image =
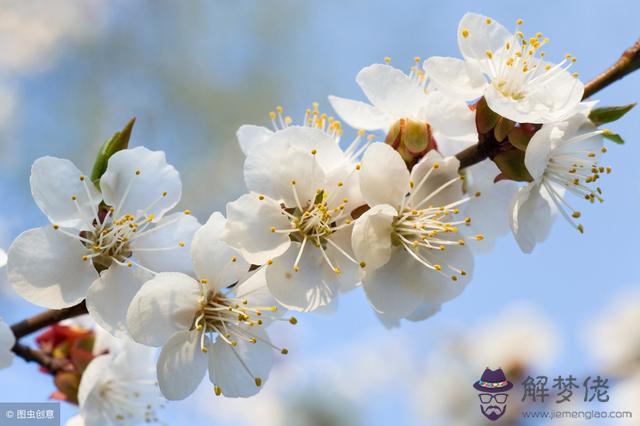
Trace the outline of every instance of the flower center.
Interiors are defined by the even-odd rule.
[[[99,394],[102,401],[104,410],[109,417],[119,422],[123,422],[127,419],[149,423],[155,423],[159,421],[156,414],[156,407],[161,405],[161,400],[158,395],[158,391],[150,391],[150,387],[154,387],[158,384],[152,380],[144,378],[135,379],[123,378],[119,380],[111,379],[102,384]]]
[[[557,190],[552,183],[563,187],[569,192],[594,204],[596,200],[601,203],[605,201],[601,196],[603,192],[601,187],[593,185],[604,173],[608,174],[612,171],[611,167],[599,165],[596,152],[582,151],[578,150],[573,152],[563,150],[561,154],[552,155],[544,172],[542,183],[560,212],[567,221],[582,234],[585,226],[575,221],[582,216],[581,212],[574,209]],[[582,134],[561,142],[561,147],[580,142],[598,135],[604,134],[608,130],[598,130]],[[607,150],[602,146],[601,151],[603,155]]]
[[[251,305],[247,299],[235,297],[221,292],[206,291],[207,280],[201,280],[203,295],[200,301],[200,306],[195,315],[192,328],[200,332],[200,348],[202,352],[208,352],[206,341],[207,335],[212,341],[215,334],[231,347],[247,373],[252,377],[257,387],[261,386],[262,379],[253,374],[249,368],[241,359],[236,349],[238,342],[242,341],[255,344],[259,341],[277,350],[284,355],[288,354],[288,349],[275,346],[269,341],[252,332],[251,328],[263,326],[266,321],[287,321],[293,325],[297,324],[296,317],[283,318],[276,315],[278,306],[259,306]],[[221,394],[221,389],[217,385],[214,389],[217,395]]]
[[[343,198],[340,203],[335,199],[337,191],[330,195],[325,189],[318,189],[314,200],[304,207],[301,202],[296,187],[297,182],[293,179],[291,186],[296,203],[295,207],[282,206],[282,211],[290,220],[290,228],[284,229],[271,228],[271,232],[278,233],[287,233],[292,241],[300,242],[301,246],[293,266],[295,272],[299,271],[299,265],[305,246],[309,242],[322,252],[324,259],[332,270],[338,274],[342,271],[329,258],[326,253],[327,246],[332,246],[352,262],[357,264],[356,260],[331,239],[332,234],[339,230],[352,225],[353,222],[345,208],[348,202],[348,198]],[[338,182],[337,186],[342,187],[344,182]]]
[[[559,76],[562,72],[567,70],[576,62],[576,58],[567,53],[561,62],[555,65],[544,62],[545,52],[540,49],[550,41],[539,32],[532,37],[527,38],[519,28],[524,21],[518,18],[515,31],[511,40],[506,41],[504,45],[494,51],[488,50],[483,54],[487,57],[485,72],[491,76],[491,84],[503,95],[516,101],[524,99],[534,85],[545,84]],[[462,29],[463,40],[470,36],[469,29]],[[485,22],[488,27],[495,24],[488,17]],[[578,73],[573,73],[576,80],[574,84],[577,84]]]

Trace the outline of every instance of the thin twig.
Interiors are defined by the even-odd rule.
[[[25,336],[49,326],[53,325],[61,321],[82,315],[88,313],[84,299],[83,301],[78,304],[71,307],[59,310],[49,310],[41,313],[17,323],[13,324],[11,328],[17,340]]]

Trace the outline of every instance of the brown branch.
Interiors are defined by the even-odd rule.
[[[33,349],[28,346],[18,343],[16,343],[12,349],[15,354],[27,362],[34,362],[38,364],[50,374],[54,374],[59,371],[64,370],[66,362],[62,360],[57,360],[50,356],[39,350]]]
[[[583,100],[591,96],[614,82],[622,78],[640,68],[640,37],[633,46],[629,47],[613,65],[585,85]]]
[[[627,49],[613,65],[585,85],[583,99],[588,98],[606,87],[616,81],[635,71],[640,68],[640,39],[638,39],[633,46]],[[490,147],[485,147],[481,142],[469,147],[455,155],[460,162],[460,170],[478,163],[488,158],[491,153]]]
[[[49,310],[36,315],[14,324],[11,327],[16,339],[16,343],[12,349],[15,354],[27,362],[36,362],[48,372],[52,374],[65,369],[65,364],[55,359],[41,351],[22,344],[18,340],[25,336],[64,320],[82,315],[88,313],[85,301],[71,307],[59,310]]]
[[[41,329],[55,324],[61,321],[88,313],[84,299],[82,302],[71,307],[59,310],[50,310],[46,311],[17,323],[13,324],[11,328],[17,340],[25,336]]]

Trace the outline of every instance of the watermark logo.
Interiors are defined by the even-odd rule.
[[[508,391],[513,388],[513,384],[508,380],[501,367],[494,371],[487,367],[479,380],[473,384],[474,388],[479,391],[480,409],[483,415],[490,420],[494,421],[500,418],[506,411],[508,395]]]

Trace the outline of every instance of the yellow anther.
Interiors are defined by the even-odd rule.
[[[272,111],[270,113],[269,111],[269,116],[271,120],[274,120],[276,117],[276,113]]]
[[[517,19],[516,23],[518,24],[516,25],[521,25],[523,24],[523,20],[521,19]]]
[[[86,261],[90,258],[86,255],[84,255],[83,257],[82,255],[82,260],[85,261]]]
[[[494,54],[490,51],[488,49],[485,53],[488,58],[491,59],[492,59],[493,55]]]
[[[341,273],[341,269],[338,267],[334,267],[333,270],[336,274],[340,274]]]
[[[385,56],[387,57],[384,57],[384,62],[388,64],[391,62],[391,58],[389,56]]]
[[[257,387],[260,387],[262,384],[262,379],[258,377],[255,378],[255,383]]]
[[[459,278],[455,275],[452,275],[451,278],[452,281],[457,281],[458,279]]]
[[[342,187],[343,186],[343,182],[341,181],[340,180],[337,184],[338,187]]]
[[[135,173],[135,175],[140,175],[141,173],[141,171],[140,170],[136,170]]]
[[[236,261],[237,263],[237,258],[236,256],[232,256],[231,261],[235,263]]]
[[[437,264],[435,264],[433,265],[435,270],[439,271],[443,270],[442,269],[441,265]]]
[[[133,264],[130,260],[127,264],[127,265],[130,269],[133,265]]]
[[[293,272],[298,272],[300,268],[299,267],[298,265],[294,265],[293,270],[295,271]]]
[[[200,282],[202,284],[208,284],[208,279],[201,279]]]
[[[261,199],[261,201],[265,199],[266,198],[262,195],[259,195],[258,197],[260,201]]]
[[[72,195],[71,198],[74,202],[75,201],[77,200],[77,196],[76,195]]]
[[[84,181],[85,180],[85,176],[83,175],[82,174],[79,178],[80,181]]]
[[[573,218],[577,219],[581,217],[581,212],[577,211],[574,211],[572,215]]]
[[[366,266],[366,262],[362,261],[359,264],[360,268],[365,268]]]
[[[317,150],[316,149],[312,149],[311,152],[312,155],[316,155],[317,154]]]
[[[484,236],[481,234],[479,234],[474,237],[477,241],[481,241],[484,240]]]
[[[182,212],[186,215],[190,215],[191,213],[191,211],[187,209]]]
[[[463,239],[459,239],[461,240],[458,240],[458,244],[461,245],[465,245],[465,241]]]
[[[203,346],[202,348],[201,346],[201,352],[205,353],[209,352],[208,351],[207,347]]]
[[[269,259],[267,262],[268,265],[272,265],[273,264],[273,260]]]
[[[435,169],[438,169],[440,166],[438,162],[436,162],[433,164],[433,168]]]
[[[283,355],[287,355],[289,353],[288,349],[284,348],[281,350],[281,354]]]
[[[479,191],[474,194],[476,196],[474,197],[479,197],[481,196],[481,192]]]
[[[487,17],[485,20],[485,23],[488,25],[492,23],[492,20],[491,19]]]
[[[183,241],[179,241],[178,244],[180,247],[185,247],[185,242]]]
[[[470,33],[468,29],[467,28],[463,28],[461,32],[461,33],[463,37],[463,38],[467,38],[468,37]]]
[[[276,109],[277,112],[281,114],[283,111],[283,107],[281,106],[277,106]]]
[[[270,229],[272,233],[275,233],[277,229],[275,228],[277,227],[271,227]]]
[[[584,228],[582,224],[580,224],[577,226],[577,230],[581,233],[584,233]]]
[[[218,386],[214,386],[214,393],[216,396],[220,396],[222,393],[221,388]]]
[[[578,78],[579,77],[579,73],[575,72],[571,74],[574,78]]]
[[[284,121],[286,125],[290,125],[293,121],[291,117],[290,116],[286,116],[284,119]]]
[[[290,324],[295,325],[296,325],[298,321],[297,320],[295,317],[293,317],[289,318],[289,320]]]

